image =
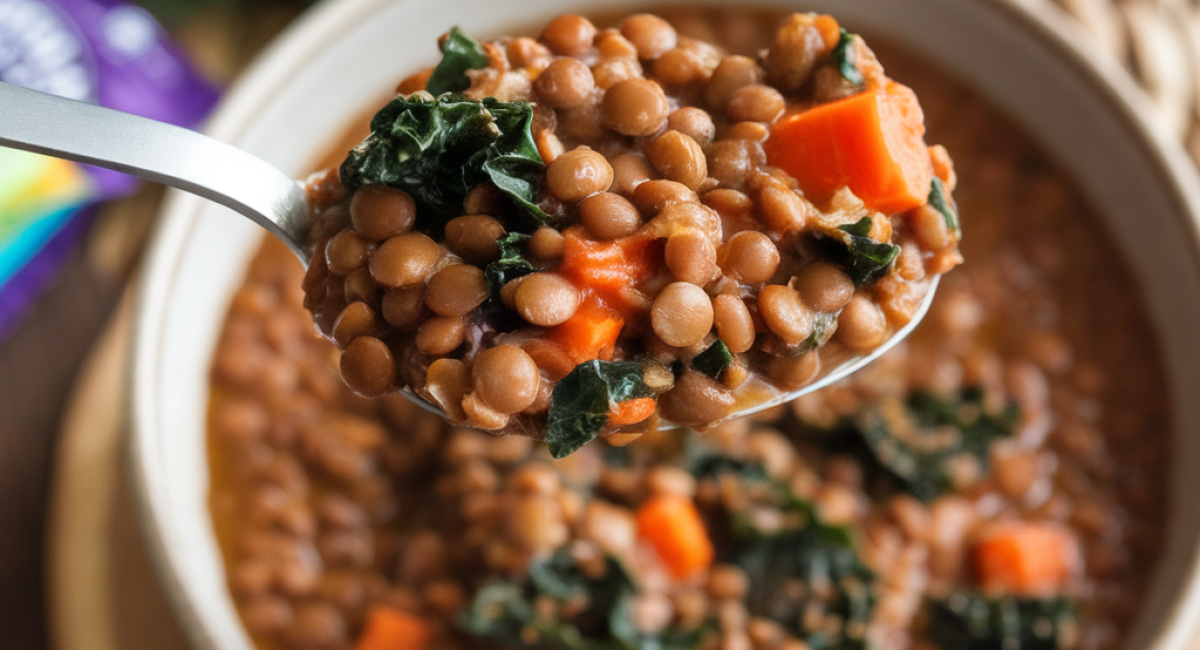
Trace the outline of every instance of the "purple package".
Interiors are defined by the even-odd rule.
[[[207,114],[218,98],[218,91],[198,75],[158,23],[144,9],[119,0],[0,0],[0,81],[89,102],[183,126],[196,126]],[[127,194],[137,187],[139,181],[129,176],[89,166],[80,166],[91,181],[84,205],[75,204],[71,216],[64,219],[61,212],[38,215],[22,224],[25,230],[0,242],[0,271],[8,263],[19,268],[11,274],[0,273],[0,340],[15,324],[20,315],[54,275],[65,256],[86,229],[80,225],[92,211],[86,204]],[[0,214],[0,226],[7,216],[11,225],[14,215]],[[54,219],[54,228],[46,227]]]

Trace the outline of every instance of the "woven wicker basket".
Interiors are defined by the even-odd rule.
[[[1147,116],[1161,128],[1183,140],[1194,160],[1200,163],[1200,0],[1020,0],[1035,10],[1053,11],[1060,7],[1077,20],[1115,60],[1122,64],[1151,98],[1155,106],[1154,115]]]

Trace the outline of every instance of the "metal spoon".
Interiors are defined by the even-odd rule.
[[[191,130],[145,118],[0,82],[0,145],[94,165],[178,188],[228,207],[251,219],[288,245],[307,267],[309,257],[306,242],[311,223],[303,185],[263,160],[233,146]]]
[[[254,155],[194,131],[145,118],[0,82],[0,145],[99,166],[178,188],[228,207],[251,219],[287,245],[307,267],[310,253],[306,243],[311,221],[303,185]],[[935,294],[939,278],[935,277],[913,319],[877,348],[865,355],[848,357],[833,368],[823,368],[820,377],[798,390],[786,392],[737,412],[734,416],[748,415],[791,400],[837,382],[870,363],[905,338],[923,318]],[[437,409],[405,388],[404,394],[420,406],[440,414]]]

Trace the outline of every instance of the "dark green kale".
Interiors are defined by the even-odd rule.
[[[959,231],[960,227],[960,223],[957,210],[942,180],[935,176],[932,181],[931,189],[928,199],[928,204],[942,214],[948,229],[953,232]]]
[[[498,260],[489,264],[485,270],[485,276],[493,293],[498,293],[506,283],[516,278],[533,273],[537,270],[523,255],[517,246],[526,243],[530,239],[529,235],[513,232],[496,239],[501,254]]]
[[[351,189],[373,184],[384,184],[409,192],[418,207],[418,228],[439,232],[444,222],[461,214],[463,201],[468,192],[482,182],[491,181],[538,224],[548,218],[534,203],[543,166],[531,134],[532,106],[524,102],[503,103],[489,97],[477,102],[460,95],[444,94],[432,100],[418,95],[395,98],[380,110],[371,121],[371,135],[352,150],[339,169],[342,182]]]
[[[545,439],[554,458],[563,458],[595,438],[604,427],[613,404],[633,399],[653,396],[653,391],[644,383],[642,365],[633,361],[618,362],[593,360],[578,365],[554,387],[551,397]]]
[[[784,525],[777,529],[764,530],[755,524],[756,519],[743,512],[732,512],[732,554],[729,558],[746,572],[751,586],[746,603],[750,615],[767,617],[779,623],[815,650],[862,650],[866,648],[865,632],[874,604],[872,589],[874,575],[859,558],[850,529],[823,523],[811,502],[798,498],[787,485],[770,478],[760,464],[711,453],[698,454],[691,471],[700,480],[728,473],[737,477],[745,494],[750,495],[753,509],[769,507],[780,510]],[[840,621],[839,625],[818,625],[811,628],[812,612],[824,613],[825,622]]]
[[[796,497],[785,486],[775,485],[786,520],[800,523],[779,531],[764,532],[745,525],[739,527],[741,537],[734,560],[749,576],[751,588],[747,601],[748,611],[753,615],[767,617],[783,625],[814,650],[861,650],[868,648],[865,633],[875,603],[872,588],[874,575],[859,558],[850,531],[844,527],[821,523],[812,504]],[[826,619],[839,621],[840,625],[819,625],[810,627],[812,611],[823,611]]]
[[[715,380],[720,381],[723,374],[734,362],[735,358],[724,343],[719,339],[691,360],[691,365],[699,372]]]
[[[1062,650],[1073,647],[1078,637],[1078,626],[1072,601],[1067,598],[1033,599],[1009,597],[990,597],[969,593],[955,593],[945,600],[930,603],[930,616],[927,634],[931,641],[945,650]]]
[[[855,223],[843,225],[830,232],[830,238],[838,243],[840,264],[847,272],[856,286],[869,285],[885,275],[900,251],[900,246],[873,240],[869,236],[872,226],[871,217],[864,217]]]
[[[634,584],[622,565],[610,556],[605,571],[599,578],[585,575],[569,552],[563,548],[547,559],[536,561],[530,566],[528,579],[521,585],[494,579],[479,589],[460,621],[460,627],[471,635],[506,647],[551,650],[693,650],[708,630],[705,626],[687,633],[670,630],[651,635],[637,631],[630,616],[630,605],[637,592]],[[534,602],[547,598],[558,607],[570,603],[574,611],[569,618],[552,617],[548,619],[536,616]]]
[[[992,440],[1011,435],[1020,417],[1016,405],[1010,404],[999,412],[994,413],[985,408],[982,390],[965,389],[957,399],[947,400],[927,392],[915,392],[904,402],[884,400],[881,404],[856,418],[853,426],[879,465],[896,477],[904,489],[923,501],[930,501],[953,487],[953,480],[947,470],[948,460],[965,453],[986,470],[988,463],[988,450]]]
[[[487,68],[489,61],[486,52],[480,43],[462,33],[458,27],[453,27],[441,45],[443,58],[434,69],[426,84],[426,91],[435,96],[450,92],[461,92],[470,87],[470,80],[466,73],[469,70]]]
[[[856,36],[841,28],[839,40],[832,51],[831,56],[832,65],[838,70],[842,77],[855,86],[860,86],[865,82],[861,73],[857,68],[853,46],[853,42]]]
[[[693,458],[689,464],[689,471],[698,481],[718,476],[723,473],[733,474],[742,480],[753,481],[766,481],[768,477],[762,465],[758,463],[734,458],[707,450],[692,452]]]

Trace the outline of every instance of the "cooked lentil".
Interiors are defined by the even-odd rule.
[[[416,649],[577,647],[552,635],[574,631],[601,647],[663,642],[675,647],[798,650],[815,647],[942,650],[965,647],[963,623],[972,611],[1023,624],[1008,633],[1042,633],[1022,646],[1105,650],[1117,647],[1142,603],[1164,540],[1170,412],[1161,361],[1133,281],[1114,246],[1064,173],[978,98],[901,52],[883,52],[891,70],[924,97],[930,132],[957,152],[960,206],[972,216],[964,246],[970,263],[946,278],[929,315],[905,343],[848,381],[751,419],[720,424],[701,436],[679,432],[648,433],[629,446],[620,433],[556,462],[539,442],[448,425],[393,393],[368,401],[342,386],[336,367],[373,338],[359,335],[342,353],[311,331],[297,286],[303,272],[285,247],[268,239],[234,298],[213,362],[210,432],[211,508],[235,604],[256,644],[261,649],[355,648],[373,616],[405,616]],[[474,367],[452,357],[429,364],[427,391],[453,417],[468,406],[483,415],[519,406],[546,349],[509,344],[482,351]],[[694,504],[715,551],[713,563],[680,580],[637,521],[643,505],[664,497]],[[1060,548],[1031,583],[991,569],[986,549],[1023,536]],[[381,291],[376,283],[349,285],[365,267],[347,276],[347,292],[389,321],[424,308],[424,283]],[[843,277],[815,264],[797,274],[792,288],[805,296],[826,285],[814,309],[851,299]],[[715,24],[745,34],[744,11],[691,10],[670,16],[681,41]],[[741,291],[722,291],[712,300],[715,326],[732,351],[749,311]],[[815,356],[777,357],[768,370],[781,387],[812,376]],[[715,390],[719,379],[691,370],[646,379],[678,386],[666,396]],[[836,573],[821,581],[781,550],[799,547],[820,551]],[[1006,647],[1016,642],[985,622],[974,647]],[[726,216],[744,208],[734,189],[705,201]],[[670,397],[661,406],[683,421],[693,409]],[[804,546],[805,530],[849,545]],[[743,536],[747,530],[785,543],[773,546]],[[354,306],[342,327],[368,313]],[[529,375],[529,382],[503,380],[507,372]],[[549,399],[540,380],[533,403]],[[921,472],[908,473],[903,458],[916,462]],[[611,630],[596,620],[628,624]]]

